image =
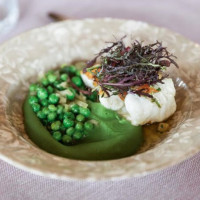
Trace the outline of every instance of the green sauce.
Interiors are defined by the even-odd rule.
[[[27,133],[32,141],[39,147],[44,150],[48,152],[59,156],[73,159],[86,160],[100,160],[117,159],[133,155],[139,148],[143,142],[142,126],[134,126],[128,121],[119,117],[114,111],[106,109],[99,103],[90,102],[91,112],[91,119],[95,119],[98,124],[89,134],[89,136],[85,138],[77,144],[72,146],[66,146],[60,143],[53,139],[51,135],[47,130],[42,124],[30,106],[27,98],[24,103],[24,114],[25,128]]]

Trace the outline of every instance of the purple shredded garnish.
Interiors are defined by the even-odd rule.
[[[124,92],[128,92],[153,98],[153,96],[142,89],[140,89],[140,86],[145,85],[151,86],[157,83],[164,83],[161,81],[169,75],[164,73],[165,68],[170,67],[171,64],[175,65],[178,69],[178,64],[174,60],[175,56],[168,52],[167,48],[162,46],[162,43],[158,41],[152,44],[147,45],[143,45],[142,42],[136,41],[132,43],[130,47],[126,47],[123,42],[125,36],[118,41],[111,43],[111,46],[101,50],[92,60],[88,62],[83,72],[89,71],[94,69],[94,65],[97,61],[98,58],[100,58],[100,65],[95,68],[99,69],[94,75],[95,78],[103,91],[109,96],[110,92],[113,94],[124,94]]]

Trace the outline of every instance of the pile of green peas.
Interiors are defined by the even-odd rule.
[[[91,112],[89,108],[85,108],[78,105],[72,102],[76,99],[76,94],[79,94],[79,91],[75,90],[70,84],[71,82],[81,89],[85,89],[86,88],[81,78],[80,73],[75,66],[71,65],[69,66],[65,65],[60,67],[61,69],[53,71],[48,71],[40,81],[34,84],[31,84],[29,90],[29,103],[39,119],[51,134],[53,138],[63,144],[68,145],[74,144],[78,141],[87,136],[89,131],[90,131],[94,128],[94,124],[90,122],[89,116]],[[60,99],[59,95],[56,92],[66,90],[71,91],[66,94],[66,103],[70,103],[70,107],[65,107],[64,104],[59,103]],[[95,101],[97,100],[97,96],[96,91],[89,96],[85,96],[90,100]],[[62,83],[67,83],[65,88]]]

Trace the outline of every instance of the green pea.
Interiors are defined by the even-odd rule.
[[[48,93],[46,89],[44,88],[38,88],[37,93],[38,98],[42,100],[42,99],[46,99],[48,97]]]
[[[67,64],[62,64],[59,71],[60,74],[66,74],[67,73],[68,75],[69,72]]]
[[[75,99],[75,95],[72,93],[66,95],[67,100],[72,101]]]
[[[76,140],[80,140],[82,137],[83,136],[81,132],[80,131],[76,131],[73,136],[74,139]]]
[[[63,112],[64,108],[62,105],[58,105],[57,108],[57,114],[61,114]]]
[[[67,135],[65,135],[62,137],[62,141],[64,144],[68,144],[72,142],[72,140],[71,136]]]
[[[96,102],[97,100],[98,95],[97,91],[93,91],[95,92],[92,92],[92,94],[88,96],[87,95],[87,99],[92,100],[90,101]]]
[[[62,121],[64,119],[64,115],[65,114],[61,113],[58,115],[58,119]]]
[[[74,65],[70,65],[72,66],[69,66],[69,71],[71,74],[75,74],[76,72],[76,67]]]
[[[31,84],[29,88],[29,89],[31,92],[35,92],[36,91],[38,86],[35,84]]]
[[[49,114],[48,112],[47,118],[48,122],[52,122],[55,121],[55,120],[57,116],[56,112],[50,112]]]
[[[34,112],[36,112],[40,111],[41,106],[39,105],[41,104],[35,103],[34,103],[31,105]]]
[[[66,132],[67,135],[72,136],[75,131],[76,130],[72,127],[71,127],[67,129]]]
[[[91,113],[89,109],[87,108],[80,107],[79,110],[80,114],[81,114],[86,117],[89,117]]]
[[[84,129],[89,131],[93,129],[94,127],[94,125],[90,122],[85,122],[84,125]]]
[[[76,114],[79,113],[79,106],[77,104],[73,104],[70,108],[71,111]],[[81,114],[82,114],[82,113],[81,112]]]
[[[79,70],[77,70],[75,74],[75,75],[80,77],[81,75],[81,71]]]
[[[82,122],[86,119],[85,118],[82,114],[80,114],[76,116],[76,120],[80,122]]]
[[[71,101],[75,99],[76,92],[73,88],[69,87],[68,90],[68,94],[66,94],[66,96],[67,100]]]
[[[54,90],[52,86],[48,86],[47,89],[48,93],[50,94],[54,92]]]
[[[77,86],[80,87],[83,85],[83,82],[81,78],[77,76],[73,76],[75,77],[72,77],[71,81]]]
[[[77,122],[79,123],[76,123],[75,128],[76,130],[81,131],[83,130],[83,124],[81,122]]]
[[[68,77],[68,75],[66,74],[61,74],[60,79],[63,81],[67,81]]]
[[[71,112],[65,112],[64,114],[64,118],[67,118],[73,120],[75,119],[75,115]]]
[[[55,81],[54,84],[53,84],[56,89],[62,91],[60,90],[65,90],[67,88],[64,88],[61,84],[62,81]]]
[[[38,92],[38,90],[39,90],[44,87],[40,86],[42,85],[37,85],[36,92]]]
[[[59,130],[61,126],[61,122],[60,121],[56,121],[51,124],[51,129],[54,131],[58,131]]]
[[[52,74],[49,74],[48,73],[47,78],[50,83],[54,83],[55,82],[57,78],[56,75]]]
[[[67,132],[66,131],[66,129],[64,125],[62,124],[60,128],[60,131],[63,133]]]
[[[43,113],[45,112],[39,111],[37,113],[37,117],[40,119],[45,119],[46,117],[47,116]]]
[[[70,66],[68,66],[65,64],[61,66],[60,74],[61,72],[61,74],[66,73],[71,75],[76,73],[76,67],[72,65]]]
[[[57,109],[55,105],[49,104],[51,105],[48,105],[49,112],[50,111],[54,112],[57,111]]]
[[[57,131],[53,132],[53,135],[52,135],[55,140],[60,141],[62,139],[62,135],[61,132]]]
[[[65,118],[63,121],[63,125],[67,128],[74,126],[74,121],[73,121],[69,119]]]
[[[47,78],[43,78],[42,77],[41,82],[43,86],[47,86],[49,83],[48,79]]]
[[[46,115],[48,115],[49,111],[48,107],[44,107],[42,110],[42,112]]]
[[[38,98],[35,96],[30,96],[29,98],[29,102],[32,106],[32,104],[37,103],[39,102]]]
[[[53,104],[57,104],[59,102],[59,98],[60,99],[58,95],[54,93],[52,93],[51,95],[50,93],[49,99],[48,97],[49,103]]]
[[[44,100],[40,100],[42,101],[40,102],[42,106],[48,106],[48,100],[46,99],[42,99]]]

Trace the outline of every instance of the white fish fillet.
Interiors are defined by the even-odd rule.
[[[160,122],[166,119],[172,115],[175,111],[176,109],[175,94],[175,90],[174,85],[172,79],[168,78],[163,80],[164,84],[159,83],[155,85],[161,88],[161,91],[157,93],[153,94],[153,95],[159,103],[161,105],[160,109],[155,102],[150,102],[152,101],[147,98],[142,96],[140,98],[138,95],[134,94],[128,94],[125,99],[125,106],[127,111],[129,115],[125,116],[131,121],[133,125],[142,125],[147,123]]]
[[[158,101],[161,106],[159,109],[158,105],[154,102],[153,102],[148,98],[143,96],[139,96],[135,94],[127,94],[124,101],[120,99],[121,98],[117,95],[113,95],[109,97],[99,97],[99,99],[102,105],[107,108],[113,110],[118,111],[118,113],[122,115],[128,120],[130,120],[133,125],[143,125],[148,123],[159,122],[160,122],[166,119],[172,115],[176,110],[175,93],[176,93],[175,88],[173,82],[171,78],[167,78],[163,80],[164,84],[158,83],[154,86],[157,88],[161,88],[161,91],[153,94],[153,97]],[[89,87],[94,88],[93,84],[93,80],[88,78],[86,75],[82,74],[82,78],[85,84]]]
[[[85,74],[81,73],[81,77],[84,83],[87,87],[94,88],[93,81],[93,79],[89,79]]]
[[[124,101],[122,101],[118,95],[113,95],[109,97],[99,97],[100,103],[105,107],[109,109],[114,110],[116,111],[122,109],[120,108],[124,107]]]

